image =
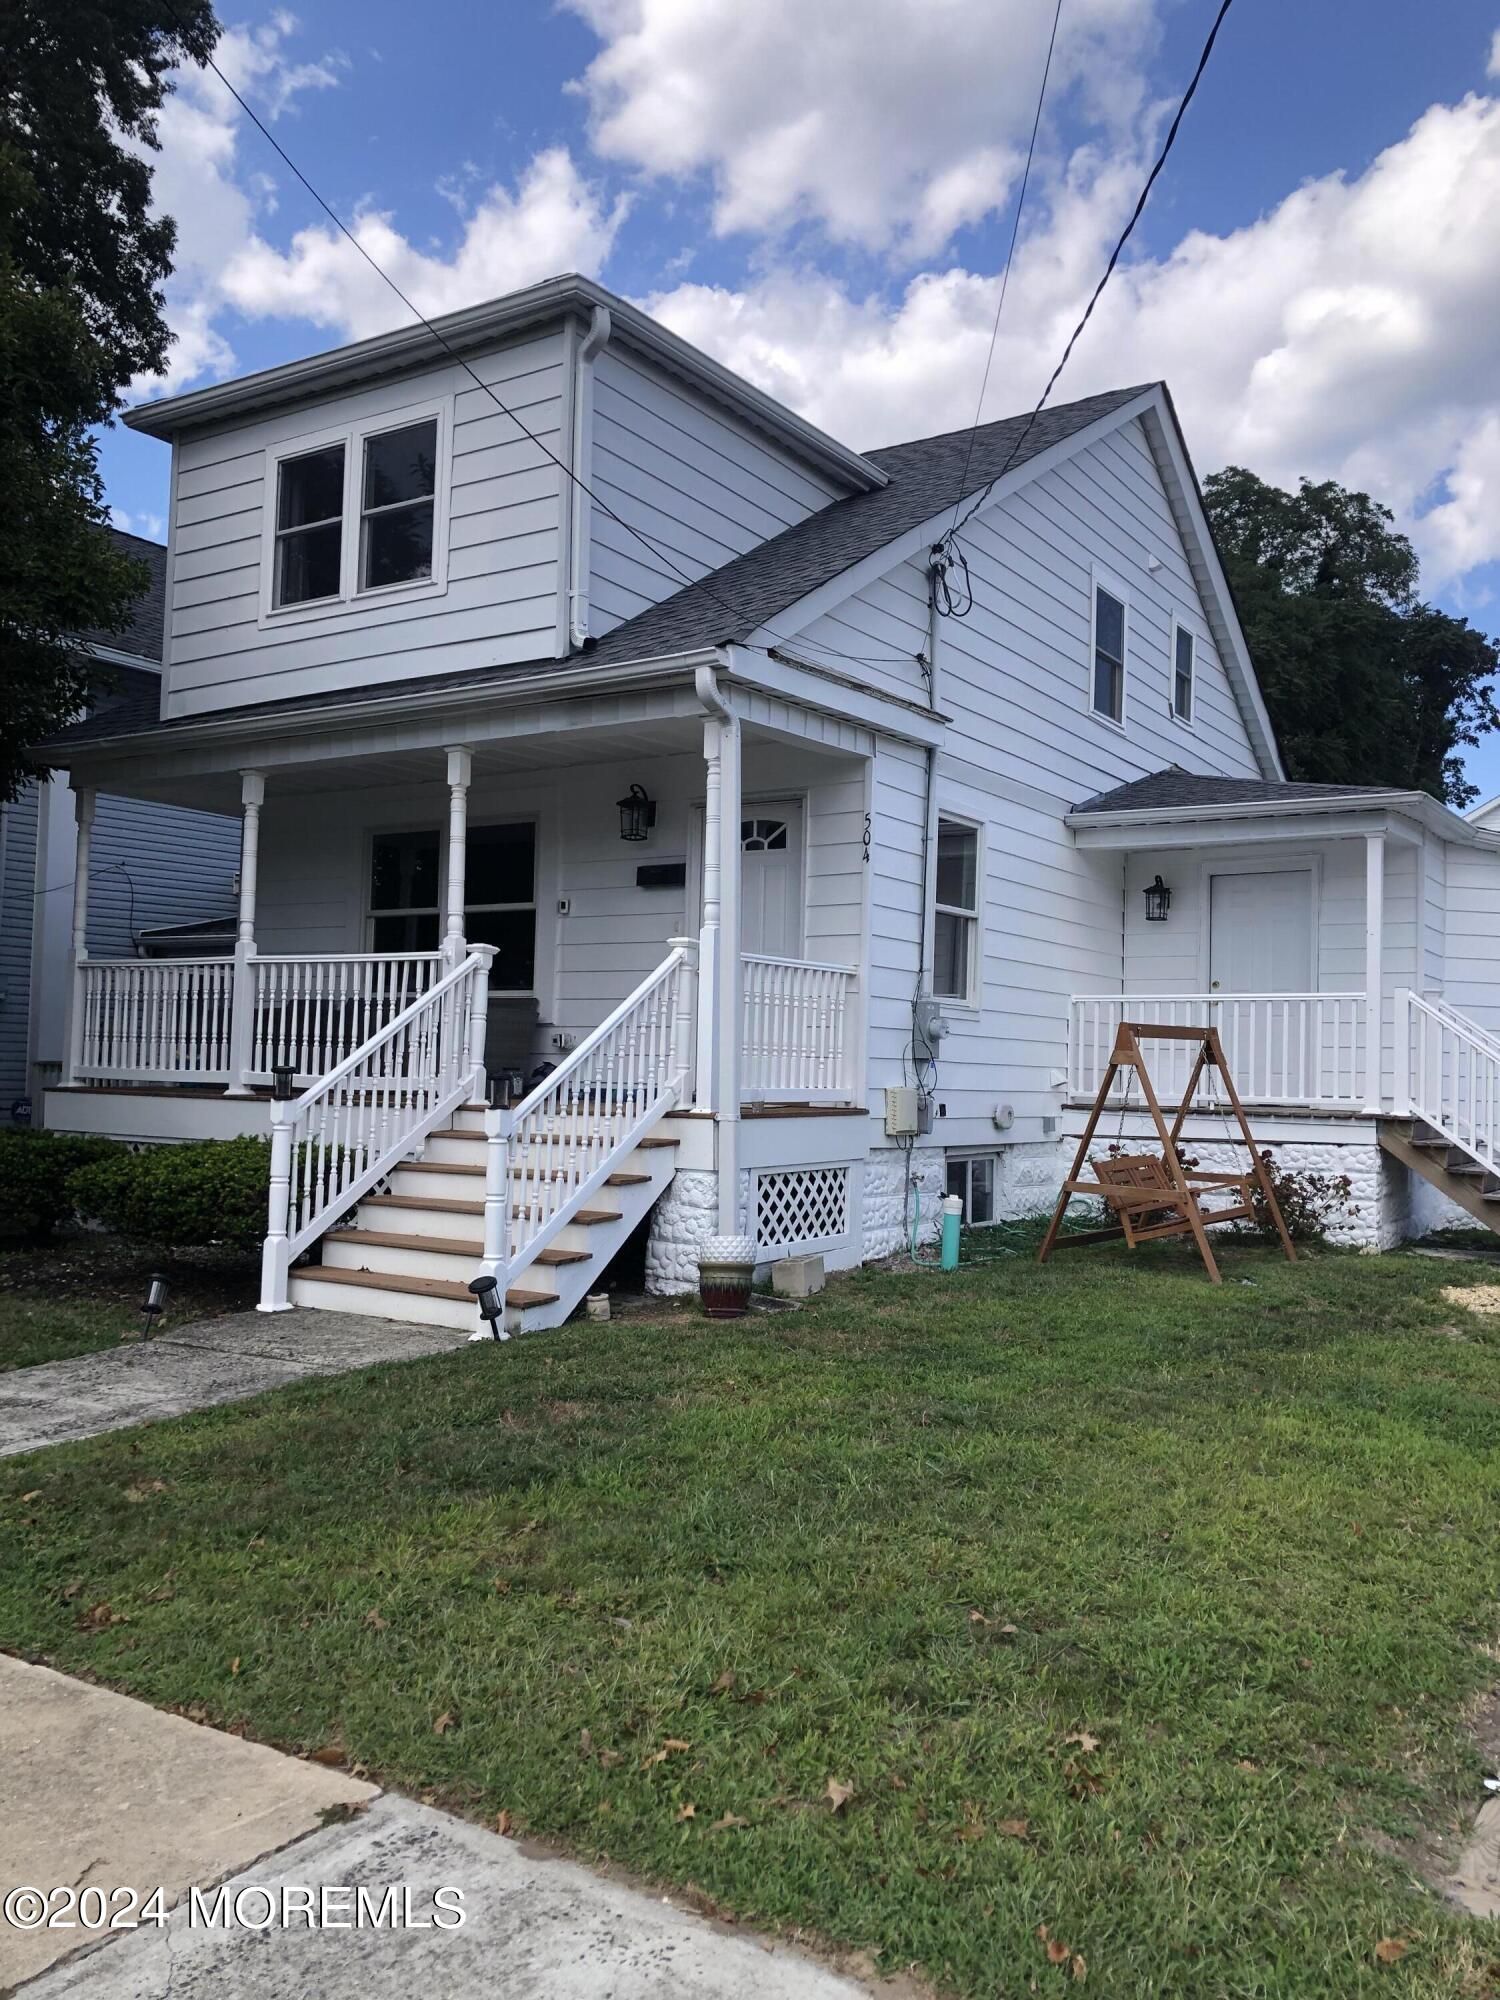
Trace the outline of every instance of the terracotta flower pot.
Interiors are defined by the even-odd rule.
[[[728,1319],[743,1317],[748,1311],[756,1260],[756,1246],[750,1238],[716,1236],[705,1240],[699,1263],[700,1300],[705,1313],[709,1318]]]

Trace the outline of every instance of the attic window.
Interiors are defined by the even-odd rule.
[[[371,589],[426,579],[432,576],[438,423],[434,419],[365,438],[361,504],[360,589]]]
[[[283,460],[278,469],[275,572],[275,603],[282,607],[337,596],[340,591],[345,451],[343,442]]]
[[[1092,703],[1094,712],[1117,724],[1123,724],[1125,669],[1125,604],[1102,586],[1096,586],[1093,643]]]

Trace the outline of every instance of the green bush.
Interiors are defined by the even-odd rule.
[[[270,1149],[264,1140],[244,1138],[151,1146],[134,1153],[124,1152],[83,1168],[74,1176],[69,1189],[79,1215],[100,1221],[118,1234],[170,1248],[222,1243],[241,1248],[258,1246],[266,1232]]]
[[[47,1240],[58,1226],[73,1219],[70,1179],[81,1170],[125,1152],[115,1141],[18,1129],[0,1131],[0,1234],[32,1243]]]

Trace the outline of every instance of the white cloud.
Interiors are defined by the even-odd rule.
[[[148,511],[132,513],[112,504],[109,510],[112,524],[122,532],[131,533],[148,540],[161,541],[165,539],[166,522],[162,515]]]
[[[447,258],[416,249],[399,231],[390,216],[367,207],[351,218],[350,227],[362,247],[424,313],[432,315],[497,296],[564,271],[597,271],[606,259],[628,205],[623,196],[610,203],[583,179],[567,150],[559,146],[535,156],[514,192],[491,185],[467,216],[457,249]],[[225,262],[219,280],[224,298],[248,316],[296,315],[353,339],[410,322],[411,316],[379,274],[330,224],[300,230],[283,253],[255,234]]]
[[[1016,175],[1031,126],[1051,16],[1036,0],[860,0],[614,0],[568,0],[605,42],[583,79],[597,152],[655,177],[709,176],[718,232],[771,233],[809,219],[839,241],[922,259],[937,253],[956,231],[998,209]],[[1154,30],[1154,0],[1075,0],[1064,13],[1048,96],[1055,105],[1073,88],[1091,117],[1117,135],[1127,131],[1141,104],[1140,57]]]
[[[1492,36],[1487,68],[1487,75],[1492,78],[1500,77],[1500,29]]]
[[[200,378],[232,373],[237,359],[219,322],[230,309],[252,318],[287,317],[309,320],[342,338],[355,338],[409,322],[410,315],[391,289],[331,224],[311,223],[281,248],[269,241],[268,224],[278,209],[278,182],[260,161],[260,139],[250,130],[231,94],[212,72],[186,68],[160,114],[160,152],[154,158],[156,204],[177,220],[176,266],[167,288],[168,317],[176,337],[164,375],[130,385],[131,397],[173,392]],[[513,190],[496,184],[482,189],[471,169],[439,187],[462,216],[461,236],[449,254],[416,248],[401,232],[395,216],[368,202],[348,219],[364,248],[426,314],[492,298],[563,270],[599,271],[628,208],[628,196],[608,199],[585,180],[565,148],[551,148],[534,156]],[[348,65],[339,54],[294,60],[295,17],[280,10],[261,26],[226,31],[215,58],[235,87],[269,120],[292,112],[305,94],[338,86]]]
[[[1259,221],[1221,236],[1195,230],[1169,256],[1127,264],[1117,273],[1058,390],[1060,399],[1163,375],[1172,387],[1197,461],[1204,472],[1237,460],[1282,483],[1303,472],[1361,483],[1398,508],[1419,542],[1430,588],[1500,554],[1500,272],[1500,99],[1474,94],[1455,106],[1435,106],[1358,177],[1331,176],[1299,188]],[[678,330],[855,443],[871,444],[970,422],[994,312],[996,280],[955,269],[917,279],[894,306],[856,299],[827,277],[776,273],[739,292],[681,285],[651,303]],[[1025,408],[1034,400],[1099,272],[1141,163],[1117,157],[1107,167],[1077,157],[1014,271],[996,355],[988,415]],[[1422,499],[1446,476],[1441,503],[1421,518]]]

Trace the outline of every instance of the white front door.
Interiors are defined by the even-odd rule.
[[[1229,994],[1308,992],[1313,990],[1313,880],[1310,868],[1212,874],[1210,878],[1210,988]]]
[[[802,949],[802,806],[799,800],[746,802],[741,817],[741,949],[748,954],[799,959]]]

